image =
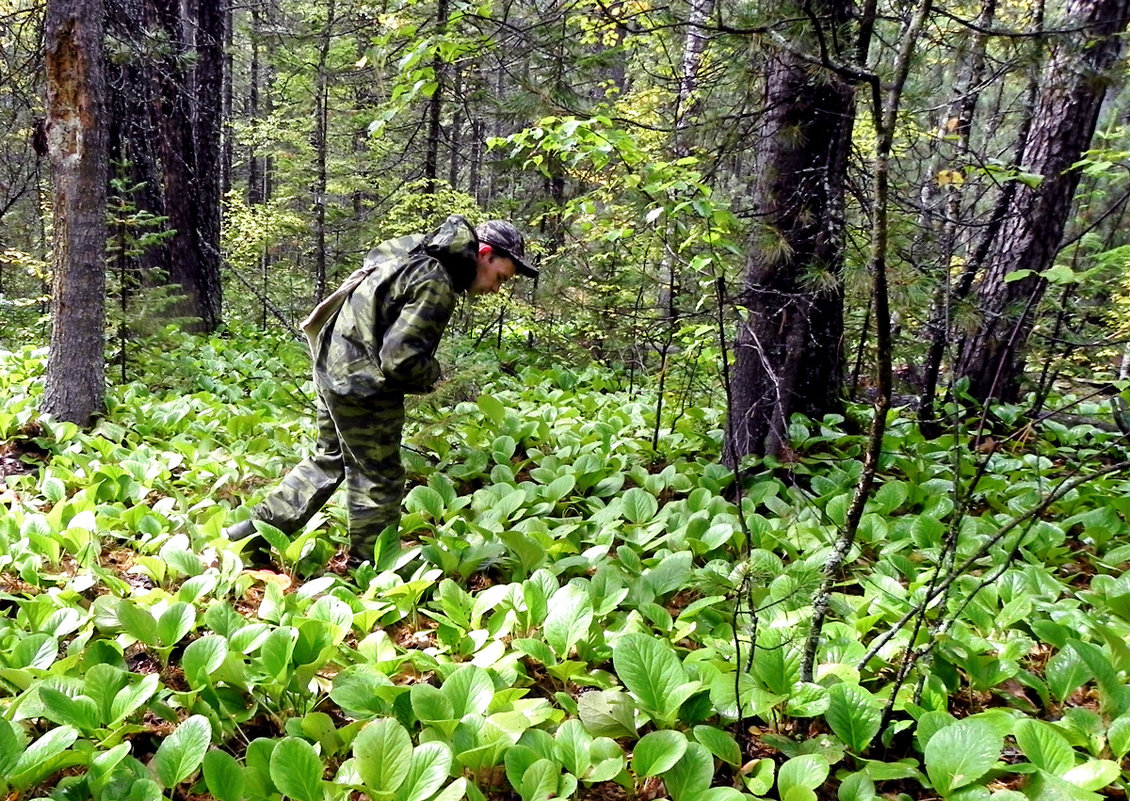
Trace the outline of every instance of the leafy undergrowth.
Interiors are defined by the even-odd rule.
[[[291,543],[267,529],[281,571],[245,569],[241,548],[218,537],[241,503],[263,493],[307,446],[307,395],[292,389],[304,356],[288,341],[181,340],[174,349],[146,354],[147,380],[112,389],[109,414],[91,434],[34,418],[42,352],[0,353],[0,504],[0,793],[10,799],[373,799],[383,801],[578,798],[695,801],[920,798],[1074,801],[1124,795],[1130,749],[1129,483],[1116,471],[1077,481],[1118,462],[1120,442],[1096,428],[1044,424],[986,454],[960,437],[925,442],[908,422],[893,414],[878,490],[864,514],[847,575],[836,584],[809,682],[801,680],[813,595],[850,504],[862,443],[836,420],[793,422],[796,464],[753,467],[741,494],[717,459],[723,418],[717,408],[687,407],[652,448],[655,398],[598,369],[523,368],[448,387],[451,403],[413,407],[402,543],[383,543],[375,566],[345,571],[343,511],[333,504]]]

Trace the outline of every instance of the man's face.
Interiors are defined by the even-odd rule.
[[[468,291],[474,295],[496,293],[506,281],[514,277],[516,270],[516,266],[510,258],[494,251],[490,244],[481,244],[478,253],[476,275]]]

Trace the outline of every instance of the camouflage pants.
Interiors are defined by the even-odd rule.
[[[370,398],[361,403],[319,390],[317,402],[317,438],[314,453],[291,470],[267,498],[254,507],[251,515],[289,534],[296,532],[323,506],[343,480],[346,485],[351,555],[361,559],[373,559],[375,546],[382,532],[391,525],[388,536],[394,539],[399,522],[405,475],[400,456],[401,435],[404,420],[403,397],[398,395]]]

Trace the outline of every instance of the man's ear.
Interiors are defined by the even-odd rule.
[[[489,258],[492,253],[493,253],[493,249],[491,245],[486,243],[480,243],[478,251],[479,255],[484,255]]]

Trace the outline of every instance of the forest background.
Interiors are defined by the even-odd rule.
[[[1127,346],[1126,0],[951,5],[870,1],[502,4],[164,0],[0,2],[0,294],[1,416],[0,609],[0,788],[22,797],[398,798],[818,798],[869,801],[878,794],[1045,801],[1125,793],[1130,735],[1130,628],[1125,461]],[[404,548],[387,542],[375,565],[350,573],[332,549],[343,536],[342,510],[333,505],[293,542],[265,529],[281,572],[244,570],[242,550],[217,538],[226,520],[297,458],[312,407],[295,325],[381,239],[430,228],[450,213],[511,219],[526,231],[542,273],[537,282],[460,308],[443,349],[450,366],[439,392],[411,406]]]

